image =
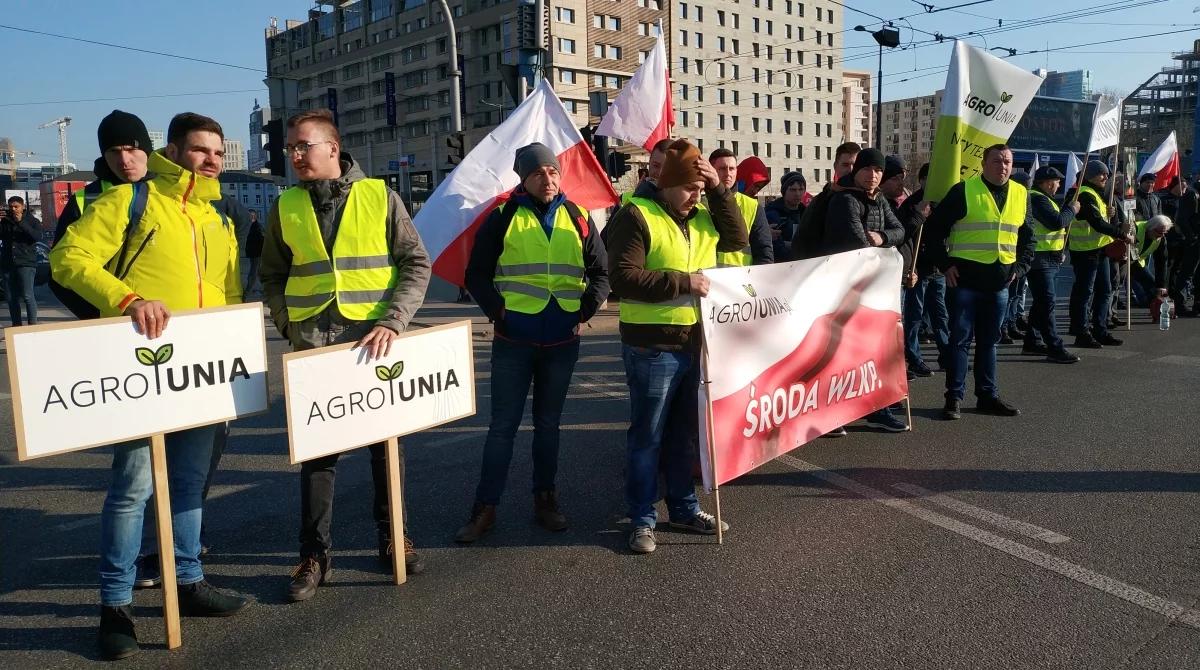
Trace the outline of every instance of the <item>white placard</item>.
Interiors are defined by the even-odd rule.
[[[470,320],[404,333],[393,341],[389,355],[379,360],[367,360],[366,350],[347,344],[287,354],[283,358],[291,463],[296,463],[380,442],[475,414],[473,358]]]
[[[264,320],[261,302],[175,313],[161,337],[152,341],[137,333],[128,317],[10,328],[5,331],[19,459],[26,460],[216,423],[266,411],[269,407]]]

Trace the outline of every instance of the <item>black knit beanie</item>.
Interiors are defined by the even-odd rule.
[[[852,174],[855,174],[862,169],[870,167],[878,167],[881,171],[885,169],[885,156],[878,150],[874,148],[866,148],[859,152],[854,163]]]
[[[140,118],[132,114],[118,110],[114,110],[101,121],[97,130],[98,141],[101,155],[109,148],[116,146],[131,146],[143,150],[147,155],[154,150],[145,125]]]

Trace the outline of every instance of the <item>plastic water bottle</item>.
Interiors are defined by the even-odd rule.
[[[1170,322],[1171,300],[1164,300],[1160,302],[1159,315],[1159,327],[1160,331],[1167,331],[1170,327]]]

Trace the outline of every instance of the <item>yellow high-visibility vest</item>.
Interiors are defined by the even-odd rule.
[[[497,290],[503,297],[505,309],[527,314],[539,314],[548,304],[552,295],[566,312],[577,312],[580,308],[580,300],[586,287],[582,240],[565,202],[557,208],[553,229],[548,237],[537,214],[525,206],[519,206],[514,213],[503,240],[503,250],[497,262],[494,283]]]
[[[1163,238],[1154,238],[1147,246],[1145,242],[1148,226],[1148,221],[1144,220],[1135,222],[1135,231],[1138,254],[1137,262],[1142,267],[1146,266],[1147,261],[1161,245]],[[1160,269],[1156,268],[1156,272],[1161,271]]]
[[[333,259],[327,253],[318,221],[308,191],[299,187],[288,188],[279,198],[279,212],[283,239],[294,255],[284,293],[290,322],[298,322],[316,316],[336,300],[339,312],[347,319],[358,321],[376,320],[386,314],[399,273],[391,257],[387,233],[388,197],[386,183],[377,179],[364,179],[354,182],[346,202],[333,247]]]
[[[749,266],[754,263],[750,246],[748,242],[746,247],[740,251],[730,252],[717,252],[717,267],[726,267]],[[740,193],[735,193],[735,200],[742,215],[748,232],[752,227],[758,211],[759,203],[757,199]]]
[[[674,271],[690,274],[701,270],[715,267],[719,236],[706,207],[698,204],[694,215],[688,219],[688,237],[684,235],[678,224],[655,201],[635,196],[631,203],[639,209],[646,223],[650,236],[650,245],[646,252],[645,269],[652,271]],[[622,298],[620,305],[620,322],[634,324],[693,325],[699,321],[699,307],[691,293],[682,293],[675,300],[651,303]]]
[[[952,225],[948,238],[949,256],[986,264],[994,263],[1011,264],[1015,262],[1018,232],[1026,217],[1027,188],[1011,180],[1008,181],[1004,210],[999,212],[994,198],[980,175],[964,181],[967,212],[964,217]]]
[[[1035,216],[1033,227],[1036,240],[1036,252],[1062,251],[1065,245],[1067,228],[1061,228],[1057,230],[1051,230],[1038,221]],[[1040,197],[1047,200],[1057,215],[1061,212],[1060,208],[1053,198],[1039,191],[1031,191],[1033,197]]]
[[[1072,221],[1070,228],[1069,245],[1072,251],[1089,251],[1102,248],[1113,242],[1114,238],[1096,231],[1090,224],[1083,220],[1077,218]],[[1102,219],[1108,220],[1108,209],[1103,197],[1091,187],[1085,184],[1080,187],[1079,192],[1080,200],[1086,195],[1094,199]]]

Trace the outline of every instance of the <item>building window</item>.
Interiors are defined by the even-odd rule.
[[[680,69],[682,73],[688,73],[688,59],[685,57],[680,57],[679,63]]]
[[[572,84],[576,84],[576,72],[571,70],[559,70],[559,79],[560,83]]]
[[[639,36],[652,36],[652,24],[644,22],[638,22],[638,32]]]
[[[639,7],[656,10],[661,10],[661,0],[636,0]]]
[[[688,7],[687,3],[680,2],[679,5],[679,18],[684,19],[688,19]]]
[[[560,53],[569,54],[576,54],[576,43],[574,39],[562,38],[558,38],[557,49]]]
[[[557,21],[561,23],[574,24],[575,22],[575,10],[567,7],[555,7]]]
[[[685,30],[679,30],[679,46],[688,46],[688,32]]]

